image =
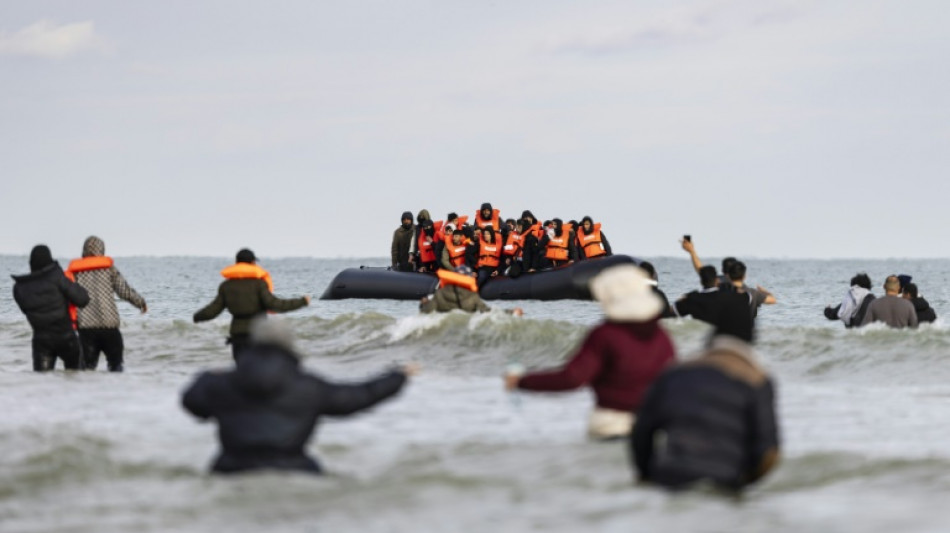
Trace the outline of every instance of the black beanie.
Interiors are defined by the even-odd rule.
[[[490,203],[487,202],[482,204],[480,210],[493,210],[491,203]]]
[[[236,256],[236,262],[241,263],[254,263],[256,260],[255,254],[249,249],[244,248],[239,251]]]
[[[407,211],[402,213],[401,221],[402,220],[409,219],[411,222],[414,218],[411,212]]]
[[[36,245],[32,250],[30,256],[30,267],[32,273],[40,270],[53,263],[53,260],[50,249],[45,245]]]

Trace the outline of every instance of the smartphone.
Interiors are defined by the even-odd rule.
[[[688,235],[683,235],[683,240],[687,242],[691,242],[691,235],[686,234]]]

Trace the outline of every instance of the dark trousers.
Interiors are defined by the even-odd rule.
[[[124,347],[123,338],[118,328],[97,328],[95,329],[79,329],[79,336],[82,347],[85,370],[96,370],[101,353],[105,353],[107,364],[109,372],[123,372],[123,357]]]
[[[233,335],[227,339],[227,343],[231,345],[232,351],[232,357],[236,362],[240,354],[248,345],[250,341],[249,335]]]
[[[37,372],[49,371],[54,370],[57,358],[62,359],[66,370],[82,370],[82,353],[80,343],[75,331],[70,330],[65,332],[47,333],[35,333],[32,340],[33,370]]]
[[[479,288],[481,288],[485,282],[492,278],[491,276],[497,269],[493,267],[480,267],[477,271],[477,276],[476,283]]]

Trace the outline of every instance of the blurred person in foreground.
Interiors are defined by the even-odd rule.
[[[230,473],[259,469],[290,470],[321,473],[321,466],[305,450],[320,416],[347,416],[366,409],[398,393],[417,369],[413,364],[393,369],[365,382],[348,384],[332,383],[302,370],[290,327],[283,320],[258,318],[252,322],[250,342],[233,370],[221,372],[205,372],[183,393],[182,402],[184,409],[202,419],[216,419],[221,450],[213,464],[212,472]]]
[[[639,411],[630,442],[634,467],[641,481],[654,483],[674,490],[685,489],[704,484],[728,491],[737,492],[760,479],[776,465],[779,459],[779,438],[775,407],[775,393],[771,379],[760,365],[752,348],[752,325],[743,301],[733,300],[737,312],[723,312],[705,351],[697,358],[678,364],[659,377],[649,390]]]
[[[590,331],[579,349],[561,369],[522,374],[511,372],[505,375],[505,385],[508,390],[517,389],[548,392],[572,390],[589,384],[594,393],[596,405],[589,418],[588,435],[595,439],[614,439],[629,435],[646,389],[675,358],[674,348],[670,338],[657,321],[664,309],[664,302],[653,290],[650,277],[641,268],[628,264],[607,268],[590,281],[592,295],[602,306],[607,320]]]
[[[18,306],[26,316],[33,330],[32,345],[33,370],[38,372],[54,370],[57,358],[62,359],[66,370],[81,370],[83,366],[81,346],[74,327],[71,306],[85,307],[91,298],[83,287],[69,280],[58,263],[53,260],[50,249],[45,245],[37,245],[32,249],[29,260],[30,274],[14,275],[13,296]]]

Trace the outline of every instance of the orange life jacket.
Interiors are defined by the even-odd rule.
[[[417,241],[417,246],[421,263],[428,263],[436,261],[436,258],[433,246],[437,239],[434,237],[430,237],[423,231],[421,231]],[[438,221],[433,224],[435,231],[435,236],[442,226],[442,221]]]
[[[569,260],[570,232],[572,225],[566,223],[562,225],[561,236],[557,236],[549,237],[549,241],[546,246],[545,257],[551,260],[561,261],[565,261]]]
[[[499,219],[500,213],[499,209],[493,209],[491,219],[486,220],[481,217],[481,210],[477,211],[475,215],[475,226],[480,229],[489,225],[493,227],[494,231],[497,232],[500,230],[500,221]]]
[[[495,238],[495,242],[489,243],[479,236],[479,256],[477,264],[477,267],[485,267],[496,268],[500,265],[501,246],[498,241],[498,237]]]
[[[530,233],[535,235],[539,242],[543,238],[544,234],[544,229],[539,222],[535,222],[532,226],[530,226],[526,234]]]
[[[473,277],[442,269],[435,272],[440,281],[440,289],[450,285],[460,287],[474,292],[478,292],[476,281]]]
[[[521,257],[523,254],[523,249],[525,234],[518,234],[517,231],[512,230],[509,234],[505,245],[503,249],[503,255],[511,257]]]
[[[74,282],[76,281],[75,275],[76,273],[94,270],[111,268],[114,263],[111,257],[105,256],[92,256],[72,260],[64,273],[68,279]],[[73,304],[69,304],[68,310],[74,329],[78,328],[78,308]]]
[[[263,279],[266,283],[270,292],[273,292],[273,284],[269,273],[258,265],[251,263],[245,263],[241,262],[227,267],[221,271],[221,275],[227,279]]]
[[[583,224],[579,227],[576,233],[578,242],[587,258],[596,257],[607,254],[603,246],[600,229],[602,224],[596,223],[592,225],[592,232],[589,234],[585,234]]]
[[[448,252],[450,259],[450,263],[453,267],[462,266],[465,262],[467,245],[464,241],[462,244],[456,245],[453,243],[446,243],[446,249]]]

